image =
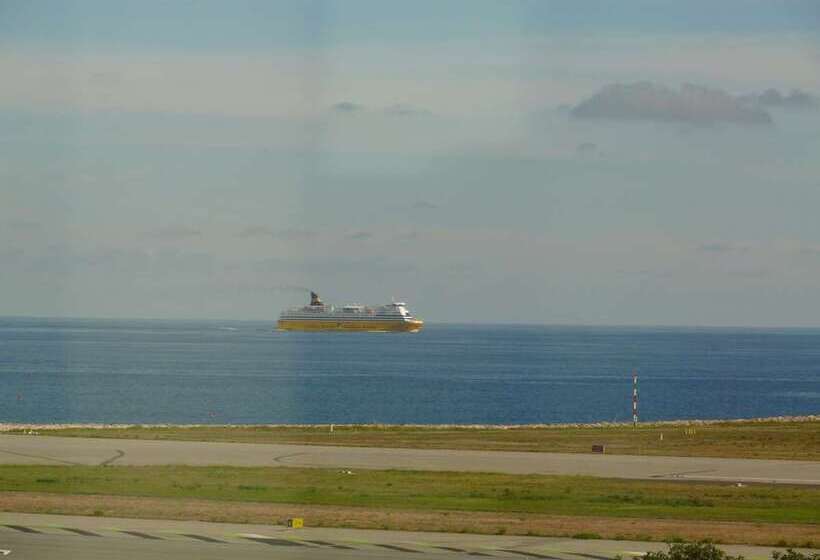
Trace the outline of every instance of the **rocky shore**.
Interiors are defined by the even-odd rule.
[[[72,429],[126,429],[139,427],[144,428],[224,428],[239,427],[244,428],[328,428],[331,424],[158,424],[139,424],[67,423],[42,424],[20,423],[0,423],[0,432],[37,431]],[[464,429],[487,430],[501,429],[506,430],[544,428],[602,428],[631,426],[630,422],[601,422],[595,423],[530,424],[514,425],[474,424],[333,424],[338,428],[381,429],[385,430],[422,428],[427,429]],[[649,422],[641,422],[640,426],[651,427],[674,426],[699,426],[715,424],[775,423],[816,422],[820,421],[820,415],[806,415],[802,416],[782,416],[758,418],[737,419],[672,420]]]

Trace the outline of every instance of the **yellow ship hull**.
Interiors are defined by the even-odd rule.
[[[314,320],[280,319],[277,324],[278,330],[289,331],[349,331],[372,332],[417,332],[423,327],[423,321],[415,319],[404,321],[385,321],[373,320],[363,321],[359,320],[347,321],[343,319],[337,320]]]

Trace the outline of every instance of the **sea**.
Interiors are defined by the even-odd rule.
[[[495,424],[580,423],[631,421],[633,372],[637,372],[639,421],[748,418],[820,413],[820,329],[665,328],[427,324],[420,333],[306,333],[274,331],[275,322],[0,318],[0,423],[70,423],[299,424],[306,423]]]

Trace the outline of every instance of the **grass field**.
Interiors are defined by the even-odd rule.
[[[64,494],[95,494],[173,498],[191,498],[235,502],[260,502],[367,507],[384,509],[504,512],[589,516],[780,523],[819,523],[820,488],[754,485],[738,487],[727,484],[620,480],[589,477],[405,471],[367,471],[350,474],[346,471],[330,469],[155,466],[149,467],[19,466],[0,466],[0,491],[37,492]]]
[[[574,453],[589,452],[593,444],[604,444],[611,454],[724,457],[808,460],[820,460],[820,420],[803,421],[763,421],[641,425],[636,429],[630,426],[538,427],[418,427],[362,425],[356,426],[335,426],[332,433],[329,426],[229,426],[94,428],[39,429],[40,435],[261,443],[291,443],[325,445],[558,452]]]
[[[308,525],[321,526],[557,536],[581,538],[617,538],[643,540],[710,539],[721,542],[771,545],[814,546],[820,541],[820,488],[756,485],[738,487],[727,484],[615,480],[585,477],[397,471],[352,472],[330,469],[207,467],[163,467],[0,466],[0,510],[6,511],[264,523],[277,523],[289,516],[306,516]]]

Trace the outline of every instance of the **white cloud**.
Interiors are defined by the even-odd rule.
[[[412,116],[429,116],[433,114],[430,111],[425,109],[406,104],[394,104],[384,109],[385,114],[395,116],[411,117]]]
[[[325,69],[316,57],[290,54],[280,56],[152,54],[82,55],[38,52],[0,55],[0,74],[5,85],[0,92],[0,104],[30,109],[59,110],[193,113],[202,114],[240,116],[279,116],[316,115],[324,105],[322,79]]]
[[[366,231],[356,231],[358,232],[353,232],[346,235],[346,238],[351,240],[358,241],[366,241],[373,238],[373,233]]]
[[[708,242],[698,245],[697,250],[706,253],[735,253],[748,251],[749,247],[725,242]]]
[[[257,226],[249,226],[243,229],[239,232],[237,236],[243,239],[259,237],[272,237],[275,235],[275,231],[271,228],[266,226]]]
[[[164,227],[150,233],[150,236],[161,240],[170,241],[179,241],[194,238],[198,238],[202,236],[202,232],[198,229],[182,225],[169,225],[171,226]]]
[[[389,114],[405,114],[408,109],[442,115],[503,114],[569,102],[605,83],[650,80],[667,83],[691,82],[712,84],[734,91],[756,91],[774,86],[815,91],[820,89],[820,74],[817,70],[820,48],[815,37],[768,35],[754,37],[718,35],[669,35],[630,37],[614,34],[563,33],[548,38],[494,37],[490,50],[485,42],[459,40],[411,45],[384,44],[361,46],[339,45],[332,48],[286,49],[275,52],[251,52],[194,54],[175,52],[123,52],[112,54],[11,49],[0,55],[0,72],[4,85],[0,93],[0,105],[53,110],[173,112],[242,116],[318,116],[340,100],[354,100],[358,106],[387,108]]]

